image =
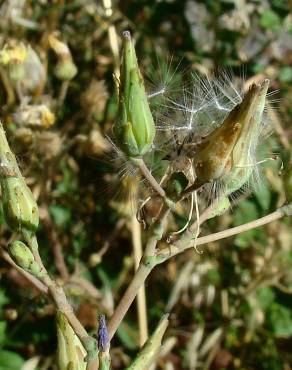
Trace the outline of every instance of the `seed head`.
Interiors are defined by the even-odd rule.
[[[204,138],[202,144],[200,144],[194,159],[196,176],[201,183],[208,182],[224,178],[228,182],[232,181],[234,177],[238,177],[238,169],[241,168],[242,172],[250,174],[250,169],[248,163],[250,156],[251,146],[257,142],[259,128],[265,103],[265,99],[268,86],[268,79],[261,85],[253,84],[242,100],[227,116],[220,127],[216,129]]]

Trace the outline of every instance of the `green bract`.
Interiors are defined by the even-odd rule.
[[[124,32],[123,51],[123,58],[121,68],[121,72],[119,90],[119,106],[118,117],[114,127],[114,133],[118,144],[124,153],[131,158],[136,158],[141,156],[148,152],[154,140],[156,130],[153,118],[150,110],[142,76],[139,70],[135,50],[133,46],[129,32]]]

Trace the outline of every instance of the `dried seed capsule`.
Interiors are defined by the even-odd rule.
[[[124,32],[123,53],[123,59],[121,67],[121,74],[119,90],[119,108],[118,117],[114,127],[114,132],[119,145],[126,155],[132,158],[141,156],[148,152],[153,143],[156,131],[154,122],[148,102],[143,79],[139,70],[135,50],[131,40],[130,32]]]
[[[235,107],[225,119],[221,126],[215,130],[205,138],[199,148],[194,161],[196,174],[199,181],[203,183],[218,179],[227,178],[231,172],[234,175],[239,166],[243,168],[247,165],[251,142],[255,142],[258,137],[259,125],[261,121],[265,100],[266,93],[268,85],[267,79],[262,85],[252,85],[240,104]],[[251,172],[249,167],[245,167],[245,172],[249,176]]]
[[[225,185],[229,194],[236,191],[248,181],[256,164],[256,149],[261,132],[262,126],[261,128],[263,114],[266,101],[266,97],[269,84],[269,80],[265,79],[261,85],[252,85],[252,89],[256,90],[256,92],[252,116],[245,126],[244,124],[240,134],[240,135],[232,151],[232,167],[229,173],[224,178]],[[253,87],[257,86],[257,90]]]
[[[19,266],[25,270],[29,272],[36,277],[40,279],[44,276],[44,272],[37,262],[35,260],[33,255],[31,251],[23,242],[19,241],[14,241],[13,243],[9,245],[9,252],[11,256],[17,264]]]

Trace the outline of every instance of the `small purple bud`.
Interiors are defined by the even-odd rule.
[[[98,340],[98,347],[101,352],[106,352],[109,346],[109,339],[108,332],[106,324],[105,315],[99,315],[99,321],[98,336],[97,334]]]

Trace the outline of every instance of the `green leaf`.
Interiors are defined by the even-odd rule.
[[[271,193],[268,188],[268,187],[264,185],[260,187],[262,188],[256,190],[255,192],[255,196],[257,200],[263,211],[267,211],[270,209],[271,201]]]
[[[49,207],[50,214],[52,215],[52,216],[55,223],[60,229],[64,229],[69,225],[71,218],[71,213],[69,208],[65,206],[57,204],[54,204]]]
[[[24,363],[24,361],[21,356],[16,353],[5,350],[0,350],[0,370],[20,370],[22,366]]]
[[[117,335],[124,346],[129,349],[136,349],[137,347],[138,338],[137,334],[137,330],[134,329],[124,322],[119,326],[117,333]]]
[[[279,76],[279,80],[282,82],[287,83],[291,83],[292,81],[292,67],[288,67],[288,66],[280,69]]]
[[[0,290],[0,310],[2,307],[3,306],[9,302],[9,300],[5,294],[6,293],[2,290]]]
[[[246,200],[239,203],[237,208],[234,214],[234,227],[254,220],[258,218],[259,214],[255,204],[248,200]],[[240,234],[235,237],[235,243],[238,247],[245,248],[249,246],[252,240],[256,237],[259,231],[255,229]]]
[[[277,303],[273,303],[270,308],[268,315],[267,321],[269,326],[274,333],[276,337],[285,338],[289,338],[292,334],[292,314],[291,310],[286,307],[282,305]]]
[[[0,343],[3,344],[5,340],[6,336],[6,329],[7,325],[5,321],[0,321]]]
[[[270,305],[274,302],[275,298],[275,294],[272,288],[268,287],[265,287],[258,290],[257,296],[259,303],[260,307],[264,310],[265,310],[270,307]]]
[[[260,25],[264,28],[271,31],[275,32],[279,30],[281,25],[281,20],[277,13],[271,10],[266,10],[262,13],[260,21]]]

